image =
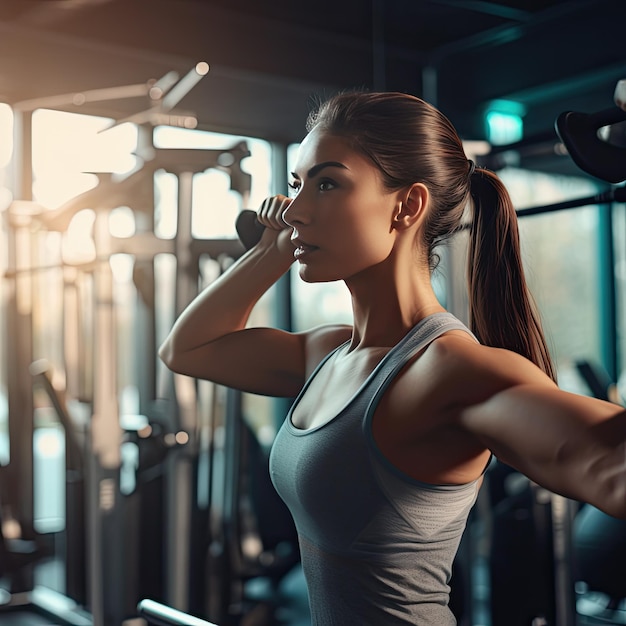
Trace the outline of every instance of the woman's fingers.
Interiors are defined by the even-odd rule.
[[[266,227],[275,230],[282,230],[288,228],[282,217],[283,213],[291,202],[291,198],[278,193],[278,195],[267,198],[262,203],[257,215],[258,221]]]

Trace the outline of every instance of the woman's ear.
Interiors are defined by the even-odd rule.
[[[410,187],[402,191],[398,197],[396,209],[394,213],[392,228],[399,230],[403,230],[409,228],[419,221],[425,213],[426,206],[428,205],[429,195],[428,188],[422,183],[415,183]]]

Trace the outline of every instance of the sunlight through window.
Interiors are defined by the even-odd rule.
[[[257,208],[271,192],[271,147],[268,142],[258,139],[201,131],[162,126],[154,129],[154,147],[166,149],[181,148],[203,150],[227,150],[244,141],[250,152],[250,156],[242,160],[242,169],[252,175],[250,192],[246,207],[242,206],[242,197],[235,191],[230,189],[230,180],[226,173],[217,169],[211,169],[194,175],[192,215],[192,233],[195,238],[207,238],[235,237],[235,220],[238,213],[242,208]],[[158,177],[161,184],[156,187],[160,197],[158,203],[158,219],[160,236],[174,236],[176,216],[175,217],[177,188],[175,178],[167,174],[163,174]]]
[[[108,172],[123,176],[138,166],[137,159],[133,154],[137,145],[137,128],[131,124],[124,124],[105,130],[112,120],[105,118],[44,109],[33,112],[33,191],[34,199],[47,208],[57,208],[70,199],[96,186],[99,180],[91,173]]]

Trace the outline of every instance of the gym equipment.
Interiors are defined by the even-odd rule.
[[[267,574],[276,581],[294,556],[275,554],[271,545],[264,545],[258,563],[239,563],[243,531],[240,527],[243,491],[240,476],[242,459],[249,452],[241,422],[241,399],[223,390],[212,390],[208,405],[200,400],[200,390],[186,378],[166,372],[165,393],[159,388],[156,359],[155,258],[166,253],[177,259],[173,315],[178,315],[200,288],[200,260],[209,256],[223,269],[244,250],[237,239],[196,239],[190,234],[193,175],[215,167],[229,175],[232,189],[246,199],[251,177],[240,166],[249,153],[245,142],[220,150],[154,150],[148,128],[140,127],[138,156],[142,166],[124,178],[98,173],[99,185],[50,212],[30,201],[14,201],[7,211],[9,256],[7,317],[8,333],[11,460],[7,499],[26,520],[32,519],[32,478],[33,390],[43,389],[66,435],[66,530],[66,600],[76,603],[75,623],[114,626],[135,615],[137,599],[151,597],[197,613],[206,613],[212,608],[233,620],[236,611],[244,610],[242,587],[247,577]],[[116,384],[117,314],[113,277],[109,261],[114,254],[133,255],[133,281],[137,294],[134,336],[141,366],[138,370],[139,413],[145,420],[138,426],[121,424]],[[43,276],[50,283],[57,281],[64,300],[63,328],[56,335],[62,341],[62,362],[51,365],[63,369],[65,388],[54,386],[47,366],[38,357],[36,316],[44,307],[35,285]],[[73,217],[86,208],[94,214],[92,238],[96,257],[85,263],[67,263],[60,252],[56,263],[39,265],[33,253],[47,241],[58,246]],[[161,239],[154,232],[154,173],[160,169],[178,177],[177,237]],[[107,221],[111,211],[121,206],[130,206],[136,222],[135,234],[128,238],[112,236]],[[41,590],[23,575],[19,596],[34,608]],[[224,445],[214,442],[223,410],[230,412]],[[82,423],[66,403],[74,399],[87,414],[86,429],[78,426]],[[22,112],[25,132],[29,132],[29,111]],[[30,193],[30,178],[25,174],[24,197]],[[24,169],[27,174],[31,163],[24,158]]]
[[[611,517],[590,504],[584,504],[580,509],[574,521],[572,533],[572,555],[573,580],[584,585],[584,590],[577,593],[577,613],[581,616],[581,626],[596,624],[626,624],[626,577],[624,573],[624,563],[626,559],[626,521]],[[608,401],[623,405],[623,401],[616,389],[616,384],[605,370],[593,362],[582,360],[576,363],[578,371],[587,384],[593,396]]]
[[[543,206],[538,206],[526,208],[518,209],[517,212],[518,217],[522,217],[540,214],[548,212],[599,204],[610,204],[616,202],[626,202],[626,187],[615,187],[593,195]]]
[[[264,227],[256,218],[256,212],[249,209],[244,209],[238,215],[235,224],[238,235],[244,247],[248,250],[258,243],[264,231]]]
[[[137,608],[138,616],[146,619],[148,623],[154,626],[217,626],[217,625],[162,604],[148,599],[139,602]]]
[[[618,183],[626,180],[626,146],[614,145],[607,141],[600,138],[599,133],[600,128],[614,125],[626,121],[626,111],[618,107],[615,107],[591,114],[579,112],[567,111],[560,114],[555,123],[556,131],[566,147],[571,158],[582,170],[604,181],[611,183]]]
[[[245,612],[266,613],[265,623],[272,623],[272,611],[285,600],[279,582],[300,561],[292,519],[270,484],[266,453],[243,418],[242,394],[165,371],[159,380],[156,361],[157,325],[155,306],[158,278],[154,259],[169,254],[177,260],[172,315],[177,316],[202,286],[201,266],[207,257],[218,274],[245,250],[236,238],[206,240],[191,236],[193,175],[215,167],[229,175],[231,186],[246,201],[251,180],[240,164],[250,154],[244,141],[220,150],[154,149],[148,129],[140,127],[138,156],[143,165],[125,177],[97,173],[98,185],[51,212],[31,201],[14,201],[7,211],[9,253],[7,284],[13,297],[9,299],[11,373],[30,369],[31,376],[17,376],[9,389],[12,449],[32,451],[32,395],[42,389],[66,435],[66,510],[65,600],[74,606],[64,612],[78,626],[120,626],[123,621],[135,617],[138,598],[149,598],[191,613],[209,616],[222,624],[237,622]],[[139,424],[121,423],[117,389],[118,305],[110,260],[116,254],[132,256],[136,301],[124,314],[134,316],[132,355],[136,355]],[[44,309],[41,295],[33,285],[42,280],[58,285],[64,307],[61,331],[56,333],[62,348],[62,359],[47,364],[38,348],[36,317]],[[60,249],[55,261],[43,263],[31,252],[63,245],[59,234],[65,233],[76,215],[87,208],[93,213],[93,230],[84,234],[93,244],[94,257],[87,262],[67,262]],[[174,175],[178,180],[177,237],[163,240],[154,233],[154,175],[159,169]],[[12,469],[19,482],[7,480],[13,501],[20,497],[22,481],[33,495],[29,456],[12,455]],[[135,235],[116,238],[106,222],[117,207],[130,207],[135,221]],[[23,584],[25,606],[34,609],[43,589],[26,580]],[[66,386],[52,385],[53,373],[58,369]],[[77,403],[81,409],[80,420],[75,413]]]
[[[487,485],[494,497],[491,524],[489,565],[490,579],[490,610],[492,626],[527,626],[531,624],[557,626],[572,626],[575,622],[574,582],[571,577],[571,526],[578,504],[551,493],[502,463],[496,463],[487,473]]]
[[[64,550],[66,594],[83,605],[87,603],[87,592],[84,568],[84,557],[86,550],[85,488],[84,433],[80,433],[67,408],[64,397],[52,383],[49,363],[42,359],[31,364],[29,370],[33,380],[33,385],[42,389],[48,398],[63,428],[65,439],[65,470],[66,474],[65,485],[65,533]]]
[[[589,388],[590,393],[593,397],[618,404],[622,404],[616,384],[605,369],[596,363],[586,360],[581,360],[576,361],[575,366],[578,372]]]
[[[0,579],[5,578],[8,582],[8,594],[18,592],[23,589],[26,583],[22,580],[22,576],[35,564],[49,557],[52,553],[51,547],[38,537],[33,540],[24,539],[18,536],[5,537],[3,526],[9,526],[6,513],[3,508],[3,500],[2,487],[5,480],[3,474],[5,467],[0,465]],[[18,520],[11,519],[13,527],[22,529]],[[0,592],[0,605],[4,602]]]
[[[589,619],[593,618],[603,623],[626,624],[626,577],[624,573],[624,564],[626,560],[626,521],[611,517],[591,505],[584,505],[575,519],[573,541],[574,567],[574,580],[583,582],[586,588],[585,593],[579,595],[577,605],[578,613]]]

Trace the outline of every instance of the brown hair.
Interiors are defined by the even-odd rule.
[[[459,231],[467,202],[472,198],[473,215],[468,254],[468,275],[470,327],[481,343],[514,351],[531,360],[552,378],[556,377],[537,312],[527,287],[522,264],[516,212],[506,188],[494,173],[482,168],[473,169],[465,154],[461,140],[451,122],[436,108],[417,97],[400,93],[349,92],[339,94],[322,103],[308,116],[307,131],[320,127],[349,141],[352,147],[368,157],[379,168],[386,189],[397,190],[419,181],[424,183],[430,191],[431,205],[422,237],[432,271],[439,262],[435,249]]]

